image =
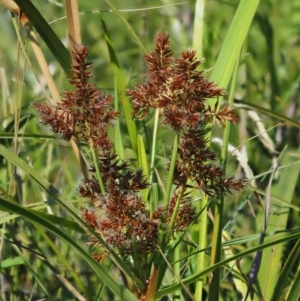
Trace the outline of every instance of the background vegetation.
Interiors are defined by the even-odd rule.
[[[106,1],[79,1],[81,42],[89,47],[89,61],[93,63],[93,83],[103,91],[114,94],[117,86],[119,91],[121,112],[120,129],[125,158],[136,165],[136,154],[130,130],[142,135],[149,163],[151,155],[152,130],[154,117],[145,123],[137,122],[131,127],[124,111],[124,90],[145,79],[146,66],[143,60],[144,50],[153,50],[155,34],[159,31],[168,32],[176,55],[190,47],[197,49],[199,57],[204,57],[205,61],[201,66],[206,76],[228,91],[222,102],[232,102],[241,118],[239,125],[230,127],[229,137],[223,136],[224,129],[216,125],[211,134],[213,148],[223,156],[219,141],[224,141],[225,149],[229,145],[226,174],[247,178],[250,182],[246,190],[226,197],[222,212],[214,209],[219,200],[209,200],[209,211],[200,200],[197,206],[206,208],[199,218],[199,223],[192,228],[178,250],[177,258],[183,258],[179,267],[173,262],[156,294],[157,299],[170,300],[242,300],[252,279],[249,274],[256,251],[263,250],[260,271],[254,281],[253,300],[299,300],[300,271],[299,266],[299,170],[299,122],[300,38],[299,34],[300,4],[298,0],[282,1],[271,0],[257,1],[188,1],[181,3],[167,0],[113,1],[113,7]],[[87,149],[85,158],[88,164],[80,163],[74,147],[40,126],[32,103],[52,101],[56,99],[41,71],[41,64],[21,20],[9,10],[7,1],[1,1],[0,12],[0,75],[1,79],[0,142],[0,225],[0,284],[2,300],[133,300],[123,297],[118,289],[123,287],[119,271],[109,259],[104,260],[100,268],[89,256],[91,250],[84,245],[87,239],[73,214],[80,216],[80,208],[88,206],[86,201],[75,194],[87,167],[92,161]],[[31,1],[59,38],[70,49],[66,11],[67,1]],[[54,80],[57,91],[70,89],[63,67],[38,31],[38,41]],[[161,128],[158,133],[155,166],[164,183],[167,175],[164,167],[170,157],[174,137],[168,128]],[[265,208],[271,203],[265,244],[259,243],[260,234],[263,228]],[[209,287],[210,272],[218,266],[221,280]],[[243,146],[246,152],[239,163],[232,149]],[[113,50],[117,57],[120,71],[117,78]],[[103,271],[109,272],[113,279],[110,286]],[[143,46],[137,44],[133,32],[138,36]],[[220,222],[217,236],[215,220]],[[120,15],[113,11],[114,7],[121,11]],[[179,284],[173,270],[182,281]]]

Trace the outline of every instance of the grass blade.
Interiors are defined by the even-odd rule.
[[[147,157],[144,144],[143,139],[141,135],[138,135],[138,167],[143,170],[143,174],[146,178],[147,180],[149,177],[148,166],[147,161]],[[142,191],[142,199],[145,203],[147,201],[148,193],[148,191],[150,190],[146,189]]]
[[[210,80],[214,82],[221,87],[226,88],[229,82],[231,76],[234,69],[234,65],[237,60],[241,50],[243,44],[245,40],[254,15],[259,3],[259,0],[247,1],[249,0],[241,0],[230,27],[222,47],[212,74]],[[215,100],[210,100],[210,105],[213,107],[215,103]]]
[[[45,42],[49,49],[63,69],[67,75],[71,68],[71,57],[69,52],[49,25],[40,13],[34,6],[31,1],[27,0],[16,0],[16,2],[21,9],[25,14],[31,23]]]
[[[286,301],[298,301],[300,298],[300,289],[299,291],[300,283],[300,269],[298,266],[298,269],[297,274],[290,290],[287,299],[286,297]]]
[[[120,285],[111,275],[107,273],[103,267],[93,260],[89,254],[74,240],[64,231],[54,225],[46,219],[45,219],[40,215],[21,206],[16,203],[10,202],[0,196],[1,201],[0,208],[2,210],[8,211],[14,214],[17,214],[21,216],[25,219],[42,227],[45,228],[54,234],[59,237],[71,246],[72,246],[74,250],[78,252],[90,266],[97,274],[100,278],[110,289],[113,292],[121,298],[122,300],[135,301],[137,300],[131,292],[124,287],[120,286]]]
[[[52,296],[43,283],[43,281],[27,259],[16,245],[13,245],[13,247],[20,257],[23,259],[24,263],[26,266],[30,271],[33,275],[38,284],[41,288],[44,293],[49,297],[51,297]]]
[[[298,240],[288,257],[284,265],[280,274],[276,285],[273,292],[273,296],[271,300],[272,301],[279,301],[286,284],[287,280],[291,274],[293,269],[297,263],[298,260],[300,256],[300,240]],[[293,299],[295,300],[299,300],[300,294],[299,285],[298,287],[298,294],[297,299]]]
[[[265,250],[263,255],[261,269],[259,275],[259,281],[265,300],[271,300],[275,289],[278,284],[278,279],[280,272],[281,261],[284,249],[283,244],[279,244],[270,249]],[[280,179],[276,186],[276,189],[272,191],[273,194],[287,202],[292,202],[292,200],[297,182],[300,172],[300,165],[293,165],[287,169],[283,169],[280,174]],[[290,209],[287,206],[278,204],[273,201],[272,209],[268,225],[267,232],[286,229],[289,212]],[[286,155],[281,163],[285,164],[290,163],[293,159]]]
[[[183,284],[188,285],[197,281],[201,281],[203,277],[211,272],[216,269],[223,266],[229,262],[237,260],[257,251],[263,249],[282,243],[295,239],[298,239],[300,236],[300,230],[299,227],[296,231],[295,229],[291,235],[289,232],[283,233],[279,236],[274,239],[268,241],[261,245],[251,248],[250,248],[231,257],[221,261],[218,263],[190,276],[182,280]],[[156,293],[156,298],[160,298],[165,295],[177,290],[181,288],[181,284],[175,284],[164,288],[160,290]],[[243,243],[243,238],[239,238],[238,240],[233,240],[238,244]],[[222,247],[228,246],[231,242],[230,241],[222,245]],[[253,239],[257,239],[258,238],[257,234]],[[197,252],[203,251],[202,249]]]
[[[228,32],[217,60],[215,67],[211,76],[210,80],[214,82],[221,87],[226,88],[233,73],[235,65],[237,61],[243,44],[247,35],[248,31],[256,10],[260,0],[249,1],[245,0],[241,0],[238,7]],[[220,255],[221,237],[220,233],[221,229],[217,230],[217,227],[222,227],[221,221],[222,219],[222,203],[216,204],[214,232],[215,240],[211,260],[213,264],[217,263],[220,259]],[[209,301],[219,301],[220,285],[219,286],[220,276],[216,270],[217,274],[211,280],[209,291]],[[217,100],[210,99],[207,104],[214,107]],[[208,133],[208,138],[210,137],[211,133]]]

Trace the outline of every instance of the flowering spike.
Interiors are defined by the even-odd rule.
[[[54,108],[44,104],[33,104],[40,116],[41,123],[50,127],[52,131],[59,134],[63,139],[70,140],[72,136],[81,139],[95,148],[99,147],[104,150],[109,150],[112,146],[108,138],[107,131],[107,125],[113,123],[113,121],[119,114],[110,108],[113,101],[113,96],[105,95],[92,84],[87,81],[93,76],[91,72],[86,70],[91,67],[91,63],[86,62],[86,58],[88,53],[88,48],[85,46],[79,46],[74,48],[73,53],[73,60],[74,62],[69,79],[69,83],[75,87],[76,91],[66,91],[62,103],[57,104]]]
[[[171,57],[172,52],[169,48],[169,36],[163,33],[158,33],[156,37],[156,49],[145,56],[145,58],[149,65],[149,82],[136,86],[134,90],[128,90],[127,95],[133,100],[133,116],[142,119],[147,115],[151,107],[160,109],[161,122],[180,134],[180,142],[178,152],[180,157],[176,163],[173,181],[179,188],[188,188],[188,180],[193,182],[208,195],[213,196],[229,192],[233,189],[239,190],[245,186],[242,180],[224,179],[224,171],[219,167],[214,166],[211,162],[215,160],[216,156],[212,151],[206,138],[205,127],[215,119],[217,123],[225,125],[226,120],[234,123],[238,122],[238,116],[227,105],[217,112],[217,104],[212,110],[206,102],[207,98],[222,96],[225,92],[204,77],[202,72],[197,69],[203,61],[196,58],[196,50],[188,50],[180,54],[180,59]]]
[[[90,200],[91,209],[82,209],[82,216],[90,227],[102,237],[109,246],[116,249],[123,258],[130,256],[138,261],[140,266],[147,266],[148,254],[157,251],[157,246],[167,244],[174,233],[187,229],[196,219],[196,212],[189,192],[191,188],[200,189],[210,196],[217,196],[222,193],[229,193],[233,190],[240,190],[245,186],[243,181],[225,177],[223,169],[211,163],[217,159],[206,138],[206,127],[215,119],[218,124],[223,124],[227,121],[235,123],[239,118],[227,105],[217,112],[217,106],[210,108],[206,103],[207,98],[222,96],[224,91],[205,78],[197,69],[203,61],[198,59],[194,50],[188,50],[181,53],[179,58],[173,58],[168,34],[158,33],[156,37],[156,49],[144,56],[149,68],[149,81],[142,85],[137,84],[134,90],[127,90],[127,94],[132,100],[134,118],[143,119],[148,115],[150,108],[159,109],[162,124],[168,126],[179,134],[178,158],[175,164],[173,183],[176,187],[167,206],[158,206],[150,216],[146,203],[141,200],[141,191],[148,188],[148,182],[141,170],[133,171],[127,163],[120,160],[115,152],[107,134],[108,125],[120,114],[110,108],[114,98],[104,94],[88,81],[93,73],[88,70],[92,65],[86,61],[88,50],[86,46],[75,47],[73,53],[74,63],[69,81],[75,88],[75,91],[65,91],[62,103],[54,107],[40,104],[34,104],[43,124],[50,126],[52,131],[61,135],[63,139],[70,140],[73,136],[99,150],[99,166],[93,166],[90,170],[93,176],[91,179],[84,179],[78,190],[79,195]],[[99,242],[93,235],[89,233],[89,244],[97,246]],[[93,254],[96,260],[101,261],[106,257],[102,254]],[[140,277],[146,282],[148,275],[142,271]],[[98,185],[98,172],[100,172],[103,185]],[[159,237],[162,229],[165,236]]]

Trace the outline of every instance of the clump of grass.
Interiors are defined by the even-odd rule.
[[[93,209],[82,209],[82,215],[88,225],[103,238],[107,245],[118,252],[120,258],[127,263],[132,273],[144,284],[143,288],[131,287],[132,291],[142,300],[153,300],[157,286],[157,275],[166,272],[160,269],[159,264],[163,260],[163,254],[169,250],[178,232],[185,231],[197,220],[196,208],[192,205],[193,199],[191,192],[195,189],[214,197],[236,190],[242,189],[245,185],[244,181],[225,177],[223,169],[213,163],[217,158],[206,138],[206,128],[216,120],[219,125],[229,121],[234,123],[238,122],[238,116],[227,105],[217,112],[217,105],[212,108],[205,103],[208,98],[222,96],[224,91],[205,78],[198,68],[202,61],[197,59],[195,50],[188,50],[181,53],[179,58],[174,58],[169,45],[169,35],[159,32],[156,37],[156,48],[144,56],[149,68],[149,79],[143,84],[137,84],[135,88],[126,92],[132,101],[133,108],[132,117],[141,120],[147,118],[151,109],[157,109],[161,125],[169,127],[174,134],[174,144],[172,158],[167,167],[169,174],[164,201],[157,205],[153,210],[149,210],[151,195],[149,195],[149,202],[144,202],[141,197],[141,192],[151,184],[140,169],[135,169],[127,162],[121,161],[107,132],[109,127],[120,114],[111,108],[113,97],[105,94],[88,81],[92,74],[89,70],[91,64],[86,61],[88,50],[86,46],[75,47],[73,53],[73,66],[69,82],[75,87],[75,91],[66,91],[61,102],[54,107],[44,104],[34,104],[42,123],[49,126],[51,130],[67,140],[74,138],[80,143],[87,143],[97,155],[91,168],[92,178],[86,178],[78,190],[79,195],[89,200]],[[101,246],[99,251],[94,253],[94,258],[101,262],[105,247],[92,233],[88,233],[90,245]]]

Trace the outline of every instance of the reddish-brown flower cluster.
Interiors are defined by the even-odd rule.
[[[121,163],[117,158],[117,154],[112,155],[101,158],[99,165],[105,184],[106,195],[102,195],[97,180],[84,179],[84,186],[79,187],[79,192],[81,196],[86,197],[93,201],[97,210],[101,212],[101,216],[96,217],[94,210],[84,210],[83,215],[88,224],[96,231],[101,234],[108,244],[118,249],[122,255],[135,254],[146,254],[156,249],[159,221],[149,217],[149,215],[146,211],[145,204],[141,199],[137,192],[149,186],[144,178],[141,169],[136,172],[131,171],[126,163]],[[95,172],[94,167],[90,171]]]
[[[111,105],[113,101],[113,97],[109,95],[105,95],[92,84],[88,82],[88,78],[92,77],[92,73],[86,70],[91,67],[91,64],[86,62],[88,50],[87,46],[81,46],[74,49],[73,54],[73,60],[74,62],[69,81],[76,89],[76,91],[66,91],[62,103],[58,104],[53,108],[45,104],[41,104],[35,103],[34,105],[40,116],[42,124],[48,125],[53,132],[60,134],[63,139],[70,140],[72,136],[84,141],[89,144],[94,148],[100,147],[103,150],[109,150],[112,146],[107,134],[107,126],[118,116],[118,112],[111,110]]]
[[[188,195],[186,195],[180,198],[180,205],[174,220],[174,223],[171,230],[172,235],[177,232],[186,230],[194,221],[195,223],[196,215],[195,208],[191,206],[191,198],[188,197]],[[156,220],[161,220],[165,218],[165,225],[166,229],[170,225],[176,203],[178,200],[179,195],[175,192],[169,202],[167,210],[162,206],[158,207],[153,214],[153,218],[158,219]],[[163,241],[166,243],[168,241]]]
[[[217,97],[223,95],[224,91],[207,80],[197,68],[203,62],[197,59],[195,50],[190,50],[181,53],[181,57],[177,59],[172,58],[172,52],[169,47],[169,36],[163,33],[158,33],[156,37],[156,49],[144,57],[149,66],[149,81],[141,85],[136,85],[135,89],[127,91],[133,102],[133,116],[142,119],[149,114],[149,108],[159,109],[162,124],[168,125],[181,136],[178,152],[180,158],[176,161],[175,174],[173,180],[177,187],[185,190],[190,187],[190,183],[199,188],[207,194],[213,196],[229,192],[233,189],[240,189],[244,187],[243,180],[225,179],[223,170],[211,163],[217,157],[212,151],[205,136],[205,127],[215,119],[219,125],[224,124],[226,120],[234,123],[238,122],[238,116],[227,105],[217,112],[217,105],[213,108],[206,105],[207,98]],[[193,209],[187,210],[188,203],[184,199],[186,216],[194,217]],[[172,209],[175,205],[176,194],[168,204]],[[177,229],[183,228],[178,224]]]
[[[90,210],[83,208],[83,216],[89,226],[101,235],[110,246],[118,249],[121,255],[125,256],[136,253],[143,255],[152,251],[156,248],[158,237],[158,221],[150,217],[145,205],[138,193],[148,186],[141,170],[135,171],[129,170],[128,164],[120,162],[113,150],[112,144],[108,138],[107,127],[119,114],[111,109],[111,105],[113,101],[112,97],[104,94],[87,81],[93,74],[87,70],[92,65],[86,62],[88,50],[85,46],[75,47],[73,54],[74,63],[69,81],[77,89],[73,91],[66,91],[62,102],[53,108],[45,104],[34,104],[42,123],[49,126],[53,132],[60,134],[64,139],[69,140],[74,135],[80,142],[84,141],[99,150],[99,167],[106,194],[101,193],[100,186],[95,176],[91,179],[85,179],[78,192],[81,196],[89,199],[94,208]],[[90,244],[99,245],[98,241],[90,234]],[[90,171],[95,175],[97,170],[93,167]],[[103,258],[98,254],[94,254],[96,258]]]
[[[217,112],[217,107],[212,109],[205,104],[207,98],[223,95],[223,91],[203,77],[202,73],[195,69],[202,63],[196,57],[195,51],[189,50],[180,54],[181,58],[175,60],[169,47],[169,36],[160,32],[156,38],[156,49],[145,57],[149,67],[149,81],[126,92],[133,99],[133,116],[140,119],[148,115],[150,107],[159,109],[163,124],[168,125],[180,135],[180,140],[173,181],[177,188],[170,200],[167,208],[160,206],[150,215],[140,196],[142,190],[147,188],[148,184],[141,170],[132,171],[127,163],[121,162],[115,154],[107,133],[107,127],[119,114],[111,109],[112,97],[104,94],[87,81],[93,75],[87,70],[92,65],[86,62],[87,46],[76,47],[73,52],[74,64],[69,82],[76,87],[76,91],[66,91],[62,102],[53,108],[47,105],[35,104],[43,124],[50,126],[52,130],[68,140],[73,136],[99,150],[99,168],[104,187],[99,185],[95,167],[90,168],[94,178],[84,180],[78,191],[81,196],[89,199],[93,209],[83,209],[83,217],[89,226],[101,235],[108,245],[117,249],[121,256],[135,255],[143,256],[155,250],[159,241],[168,243],[169,235],[164,240],[159,240],[159,229],[161,223],[169,230],[169,234],[184,230],[195,220],[196,214],[188,194],[188,188],[196,187],[212,196],[243,188],[243,182],[225,178],[222,169],[210,163],[217,158],[211,150],[205,137],[205,126],[214,119],[223,124],[226,120],[235,122],[239,119],[230,108],[226,107]],[[90,234],[90,243],[98,245],[99,241]],[[94,258],[102,258],[98,253]],[[172,222],[172,229],[169,228]]]
[[[190,50],[181,53],[181,58],[175,60],[172,56],[173,52],[169,49],[169,36],[163,33],[158,33],[156,37],[156,49],[145,56],[145,59],[149,66],[149,81],[141,85],[136,85],[135,89],[126,92],[133,99],[133,116],[142,119],[149,113],[149,108],[160,108],[160,115],[163,119],[162,124],[168,124],[173,130],[181,130],[193,128],[197,129],[206,122],[211,122],[213,116],[223,123],[225,119],[235,122],[239,119],[231,109],[225,108],[218,112],[206,106],[205,99],[223,95],[223,89],[218,88],[211,82],[209,82],[197,68],[203,62],[196,57],[196,51]]]

